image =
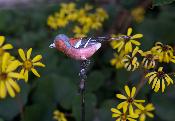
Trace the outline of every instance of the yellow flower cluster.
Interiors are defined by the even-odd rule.
[[[5,38],[4,36],[0,36],[0,98],[3,99],[9,94],[11,97],[15,97],[16,93],[19,93],[20,91],[20,87],[18,84],[18,80],[20,79],[24,79],[27,81],[28,79],[28,71],[33,70],[32,71],[35,75],[39,76],[37,72],[34,68],[36,66],[40,66],[44,67],[45,65],[39,62],[38,62],[41,58],[41,54],[40,57],[35,57],[32,61],[30,58],[31,52],[31,48],[27,53],[27,58],[26,58],[22,49],[19,49],[19,53],[21,57],[21,58],[25,60],[24,62],[21,62],[13,56],[8,52],[6,51],[13,48],[14,47],[10,44],[4,44]],[[17,70],[18,68],[22,68],[21,72],[18,72]],[[26,70],[27,70],[28,70],[27,73]],[[24,69],[25,71],[23,71]]]
[[[144,20],[145,10],[143,7],[138,7],[134,8],[131,12],[131,15],[133,19],[135,22],[140,23]]]
[[[72,3],[65,4],[67,3],[62,3],[59,11],[54,13],[54,14],[49,16],[47,22],[48,26],[52,27],[51,28],[56,30],[57,29],[61,28],[66,27],[66,26],[71,24],[68,29],[69,30],[73,31],[75,35],[75,37],[83,37],[87,35],[91,30],[97,30],[102,27],[102,22],[106,19],[108,18],[108,14],[106,12],[103,8],[97,8],[96,7],[95,12],[90,12],[94,9],[93,8],[92,6],[87,4],[82,8],[76,8],[76,4],[71,2]],[[72,29],[71,27],[72,25]]]
[[[133,71],[137,69],[137,68],[141,68],[146,72],[147,72],[145,76],[149,81],[148,82],[150,85],[152,82],[152,89],[156,92],[160,91],[161,89],[163,93],[165,90],[166,86],[170,86],[168,85],[173,84],[173,81],[169,75],[162,71],[163,67],[159,67],[158,64],[161,63],[171,63],[169,62],[175,63],[175,52],[172,46],[164,44],[160,42],[156,42],[154,46],[149,50],[147,51],[143,51],[139,49],[140,42],[136,40],[133,39],[137,39],[140,38],[144,35],[140,34],[138,34],[131,36],[132,30],[132,28],[129,28],[127,32],[127,35],[118,35],[118,37],[113,37],[116,38],[122,38],[119,40],[115,40],[111,42],[111,47],[112,45],[113,49],[117,49],[117,51],[114,56],[116,56],[110,62],[112,63],[110,64],[114,66],[117,68],[123,68],[123,67],[128,71]],[[155,71],[151,72],[153,71],[150,72],[151,69],[155,69],[158,68],[158,72]],[[139,62],[140,58],[139,60],[138,57],[141,57],[142,60]],[[133,46],[134,44],[135,48],[133,50]]]
[[[124,100],[124,101],[118,104],[116,108],[111,108],[112,113],[113,111],[112,117],[116,118],[116,121],[136,121],[136,120],[138,117],[140,121],[145,121],[146,117],[147,116],[151,118],[155,117],[154,116],[150,111],[153,111],[154,109],[154,108],[153,104],[148,104],[145,106],[143,106],[143,102],[144,104],[145,100],[139,100],[135,99],[136,92],[136,88],[134,87],[130,90],[128,86],[127,85],[123,88],[125,88],[125,91],[126,95],[120,94],[116,94],[116,97],[119,99]],[[122,111],[119,110],[123,109],[122,110]]]
[[[127,35],[119,35],[117,36],[122,38],[119,40],[115,40],[111,42],[111,45],[113,49],[117,49],[117,51],[115,55],[115,59],[114,57],[111,61],[111,64],[116,66],[116,68],[121,68],[125,67],[128,71],[134,71],[137,67],[138,69],[139,64],[137,60],[136,54],[140,51],[139,48],[139,47],[141,44],[137,39],[144,37],[142,36],[144,35],[140,34],[131,35],[133,30],[131,29],[133,28],[128,28]],[[134,46],[134,50],[133,48]]]
[[[65,114],[59,111],[60,110],[55,110],[53,113],[53,119],[55,119],[57,121],[67,121]]]

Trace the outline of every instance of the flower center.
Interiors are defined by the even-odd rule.
[[[153,59],[153,55],[152,54],[148,54],[147,56],[146,54],[146,58],[151,61]]]
[[[128,98],[127,102],[130,103],[132,103],[134,101],[133,98]]]
[[[162,71],[158,72],[157,71],[157,76],[159,79],[164,77],[165,75],[166,74]]]
[[[3,55],[4,51],[1,47],[0,50],[0,55]]]
[[[170,48],[166,45],[165,44],[162,48],[163,51],[168,51],[169,49]]]
[[[23,65],[25,69],[30,70],[31,69],[33,65],[31,61],[30,60],[26,60]]]
[[[123,113],[121,116],[121,120],[124,121],[126,121],[126,114]]]
[[[7,78],[7,73],[1,73],[0,76],[0,80],[1,80],[5,81]]]
[[[124,39],[127,43],[131,38],[131,36],[124,36]]]

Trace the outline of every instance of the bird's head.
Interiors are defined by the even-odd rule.
[[[62,34],[58,34],[55,38],[54,41],[55,42],[48,47],[52,48],[56,48],[55,47],[59,49],[60,50],[61,50],[68,47],[68,48],[71,47],[70,42],[69,44],[69,39],[66,35]]]

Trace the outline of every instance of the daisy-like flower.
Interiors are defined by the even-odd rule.
[[[124,101],[119,104],[118,104],[117,108],[120,109],[124,108],[123,109],[123,112],[126,113],[126,112],[129,108],[129,113],[130,115],[134,114],[133,107],[133,105],[137,107],[138,108],[143,110],[145,108],[140,104],[145,102],[145,100],[136,100],[135,97],[136,91],[136,87],[133,87],[131,91],[130,90],[128,86],[126,84],[125,88],[126,96],[122,94],[116,94],[116,97],[123,100],[126,100]]]
[[[155,117],[154,116],[152,112],[154,109],[155,111],[155,108],[153,104],[150,103],[146,105],[143,110],[137,109],[135,111],[139,116],[139,121],[145,121],[146,120],[146,116],[150,117],[151,118]]]
[[[53,119],[55,119],[57,121],[67,121],[65,114],[59,111],[60,110],[55,110],[53,113]]]
[[[149,79],[148,83],[151,84],[152,82],[152,90],[153,88],[155,92],[158,92],[161,87],[162,91],[163,92],[164,92],[166,84],[165,83],[166,81],[168,87],[170,84],[173,84],[173,81],[169,75],[162,71],[163,69],[163,67],[159,67],[158,70],[158,72],[154,71],[147,74],[146,74],[145,78],[148,78]]]
[[[152,50],[153,53],[154,51],[154,54],[158,55],[159,59],[159,62],[162,62],[169,63],[170,61],[175,62],[175,57],[173,55],[174,50],[173,49],[170,45],[165,45],[160,42],[156,42],[154,47],[150,50]]]
[[[156,60],[158,59],[158,56],[153,54],[151,51],[147,51],[145,52],[141,52],[141,55],[144,57],[141,63],[145,69],[149,69],[154,68],[156,64]]]
[[[16,91],[18,93],[20,92],[20,88],[18,84],[15,80],[18,79],[23,79],[23,75],[20,74],[16,72],[15,71],[20,64],[20,62],[16,60],[12,60],[12,59],[9,53],[4,53],[2,57],[2,63],[0,65],[0,98],[5,98],[7,96],[7,92],[11,97],[15,97],[16,93],[15,95]]]
[[[122,59],[122,64],[123,62],[124,66],[127,70],[128,71],[133,71],[139,67],[139,62],[137,61],[137,57],[135,57],[135,56],[139,50],[139,49],[137,46],[133,51],[130,57],[130,55],[125,55],[123,61]]]
[[[32,73],[38,77],[40,77],[40,76],[36,69],[35,68],[36,66],[41,67],[45,67],[45,65],[39,61],[42,59],[42,56],[40,55],[35,56],[32,60],[31,58],[32,48],[30,48],[27,52],[27,54],[25,54],[23,49],[18,49],[18,52],[22,60],[21,64],[20,65],[22,66],[22,70],[21,70],[20,74],[24,75],[25,80],[27,83],[28,79],[28,72],[30,71],[34,72]]]
[[[114,49],[118,49],[118,53],[119,52],[123,49],[124,49],[125,53],[126,54],[130,52],[132,52],[133,48],[133,45],[139,46],[140,44],[140,42],[134,39],[138,39],[143,37],[143,35],[141,34],[136,34],[132,36],[131,37],[132,29],[133,28],[128,28],[127,35],[118,35],[121,36],[122,39],[116,42],[115,43],[117,44],[112,44]]]
[[[124,67],[124,63],[123,65],[122,61],[124,58],[124,54],[122,52],[119,54],[115,53],[114,56],[113,60],[112,58],[110,62],[111,64],[111,65],[115,66],[117,69],[122,68]]]
[[[112,117],[117,119],[115,120],[118,121],[136,121],[136,118],[138,118],[138,114],[127,115],[127,113],[124,113],[119,110],[116,108],[111,108],[111,112],[113,112]]]
[[[14,47],[10,44],[7,44],[3,45],[5,41],[5,37],[4,36],[0,36],[0,56],[2,56],[5,52],[5,51],[13,48]]]

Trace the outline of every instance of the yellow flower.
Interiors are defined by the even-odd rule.
[[[127,113],[122,112],[116,108],[111,108],[111,112],[113,112],[112,117],[117,119],[115,120],[118,121],[137,121],[135,119],[139,117],[137,116],[139,115],[135,114],[130,115],[132,114],[128,115],[127,114]]]
[[[142,56],[144,57],[141,63],[145,69],[149,69],[154,68],[156,64],[156,60],[158,59],[158,56],[153,54],[151,51],[148,51],[144,52],[140,51]]]
[[[14,48],[13,47],[11,44],[7,44],[3,45],[5,40],[5,37],[4,36],[0,36],[0,56],[2,56],[5,52],[6,50]]]
[[[23,79],[23,76],[16,72],[15,71],[18,67],[20,64],[20,62],[16,60],[12,60],[12,59],[9,53],[4,53],[2,57],[2,63],[0,65],[0,98],[5,98],[7,95],[8,92],[11,97],[15,97],[15,92],[19,93],[20,92],[20,88],[18,84],[14,79]]]
[[[123,61],[122,59],[122,64],[123,62],[124,66],[127,70],[128,71],[133,71],[139,67],[139,62],[137,61],[137,57],[135,57],[135,56],[139,50],[139,49],[137,46],[133,51],[131,56],[129,55],[125,55]]]
[[[122,36],[123,39],[119,40],[116,44],[117,45],[113,45],[113,48],[116,49],[117,47],[119,53],[122,49],[124,49],[126,54],[130,52],[132,52],[133,48],[133,45],[139,46],[140,44],[141,43],[134,39],[138,39],[143,37],[143,35],[141,34],[136,34],[132,36],[131,37],[132,29],[133,28],[128,28],[127,35],[119,35]]]
[[[39,61],[42,59],[42,56],[40,55],[35,56],[32,60],[31,57],[30,58],[32,52],[32,48],[30,48],[27,52],[25,56],[25,54],[23,50],[24,49],[18,49],[18,52],[22,60],[21,64],[20,65],[22,66],[22,70],[21,70],[20,74],[24,75],[25,80],[27,83],[28,79],[28,72],[30,71],[34,72],[32,73],[38,77],[40,77],[40,76],[36,69],[34,68],[37,66],[41,67],[45,67],[45,65]]]
[[[167,82],[167,86],[170,86],[168,85],[173,84],[173,81],[169,75],[162,71],[163,69],[163,67],[159,67],[158,70],[158,72],[154,71],[147,74],[145,74],[147,75],[144,77],[149,79],[148,83],[151,84],[153,82],[152,86],[152,90],[153,88],[155,92],[158,92],[160,88],[162,88],[162,92],[164,92],[165,88],[165,84],[166,86],[165,82]]]
[[[53,113],[54,116],[53,117],[55,120],[60,121],[67,121],[67,120],[64,113],[60,112],[59,110],[55,110]]]
[[[129,113],[131,116],[134,112],[133,109],[133,105],[140,109],[141,109],[145,108],[139,103],[143,103],[146,101],[144,100],[138,100],[134,99],[135,97],[136,92],[136,88],[134,86],[130,92],[130,90],[128,86],[126,84],[125,87],[126,96],[122,94],[116,94],[116,97],[123,100],[126,100],[124,101],[119,104],[118,104],[117,108],[119,109],[123,108],[123,112],[126,113],[126,112],[129,108]]]
[[[68,29],[70,31],[72,31],[71,29],[73,29],[73,32],[74,33],[76,37],[80,37],[85,36],[92,30],[98,30],[101,26],[102,28],[102,22],[109,17],[106,11],[102,8],[98,8],[94,10],[92,10],[93,8],[94,7],[87,4],[82,8],[78,9],[77,7],[76,9],[76,4],[71,2],[72,3],[62,3],[59,11],[54,13],[54,15],[50,15],[47,20],[47,23],[51,28],[56,29],[65,27],[71,23],[71,27],[70,29],[70,25]]]
[[[157,54],[159,58],[159,62],[163,62],[168,63],[171,61],[175,63],[175,58],[174,60],[175,57],[173,55],[174,50],[173,49],[170,45],[165,45],[160,42],[156,42],[154,48],[153,46],[152,50],[156,56]]]
[[[122,52],[119,54],[115,53],[114,56],[113,60],[112,58],[110,62],[111,64],[111,65],[115,66],[117,69],[122,68],[124,67],[124,63],[123,65],[122,61],[124,57],[124,54]]]
[[[142,7],[137,7],[135,8],[131,11],[131,15],[136,22],[139,23],[143,21],[144,19],[145,9]]]
[[[149,118],[153,118],[154,117],[153,113],[150,112],[156,109],[155,108],[153,104],[150,103],[146,105],[143,110],[139,109],[136,109],[135,111],[139,116],[139,121],[145,121],[146,120],[146,116],[151,117]]]

